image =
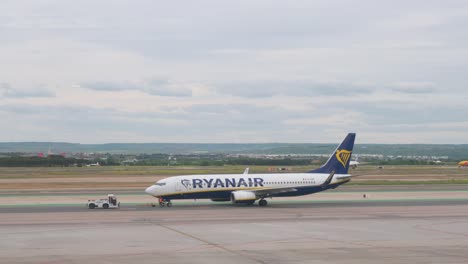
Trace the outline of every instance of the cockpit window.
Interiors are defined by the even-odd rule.
[[[155,185],[159,186],[163,186],[167,184],[164,182],[156,182]]]

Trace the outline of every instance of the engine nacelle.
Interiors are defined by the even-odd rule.
[[[212,198],[211,201],[216,202],[223,202],[230,201],[230,198]]]
[[[235,191],[231,193],[231,199],[232,203],[250,203],[254,202],[257,199],[256,194],[250,191]]]

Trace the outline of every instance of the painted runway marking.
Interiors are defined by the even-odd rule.
[[[235,251],[225,247],[223,245],[214,243],[212,242],[196,236],[176,229],[162,224],[156,224],[159,226],[168,230],[172,231],[181,235],[198,241],[213,247],[217,248],[234,255],[243,257],[257,263],[265,264],[268,263],[264,261],[244,254],[241,252]]]

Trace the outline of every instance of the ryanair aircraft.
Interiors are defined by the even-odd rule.
[[[273,197],[300,196],[323,191],[329,189],[333,189],[349,181],[352,176],[348,174],[348,170],[355,139],[355,133],[349,133],[324,165],[317,169],[304,173],[259,174],[248,175],[248,169],[242,174],[197,175],[176,176],[160,180],[145,190],[149,195],[159,198],[159,203],[161,207],[167,206],[168,207],[172,206],[171,200],[180,199],[210,199],[213,201],[230,201],[236,204],[245,204],[252,205],[257,199],[259,206],[266,206],[267,202],[264,198]]]

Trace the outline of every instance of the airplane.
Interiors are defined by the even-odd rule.
[[[359,163],[358,160],[359,156],[356,156],[356,158],[353,162],[353,160],[351,160],[349,166],[350,164],[350,167],[354,169],[358,167],[360,165],[360,161]]]
[[[97,162],[95,163],[88,164],[85,166],[89,167],[94,166],[100,166],[99,162]]]
[[[185,175],[171,177],[159,180],[154,184],[146,188],[145,192],[159,199],[159,205],[169,207],[173,206],[171,200],[184,199],[210,199],[215,202],[221,202],[230,201],[234,204],[243,204],[252,205],[258,200],[258,205],[263,207],[267,205],[266,198],[277,197],[300,196],[319,192],[335,188],[350,181],[352,176],[348,174],[349,165],[356,135],[350,132],[329,158],[326,163],[319,168],[305,173],[257,174],[248,174],[248,169],[242,174]]]

